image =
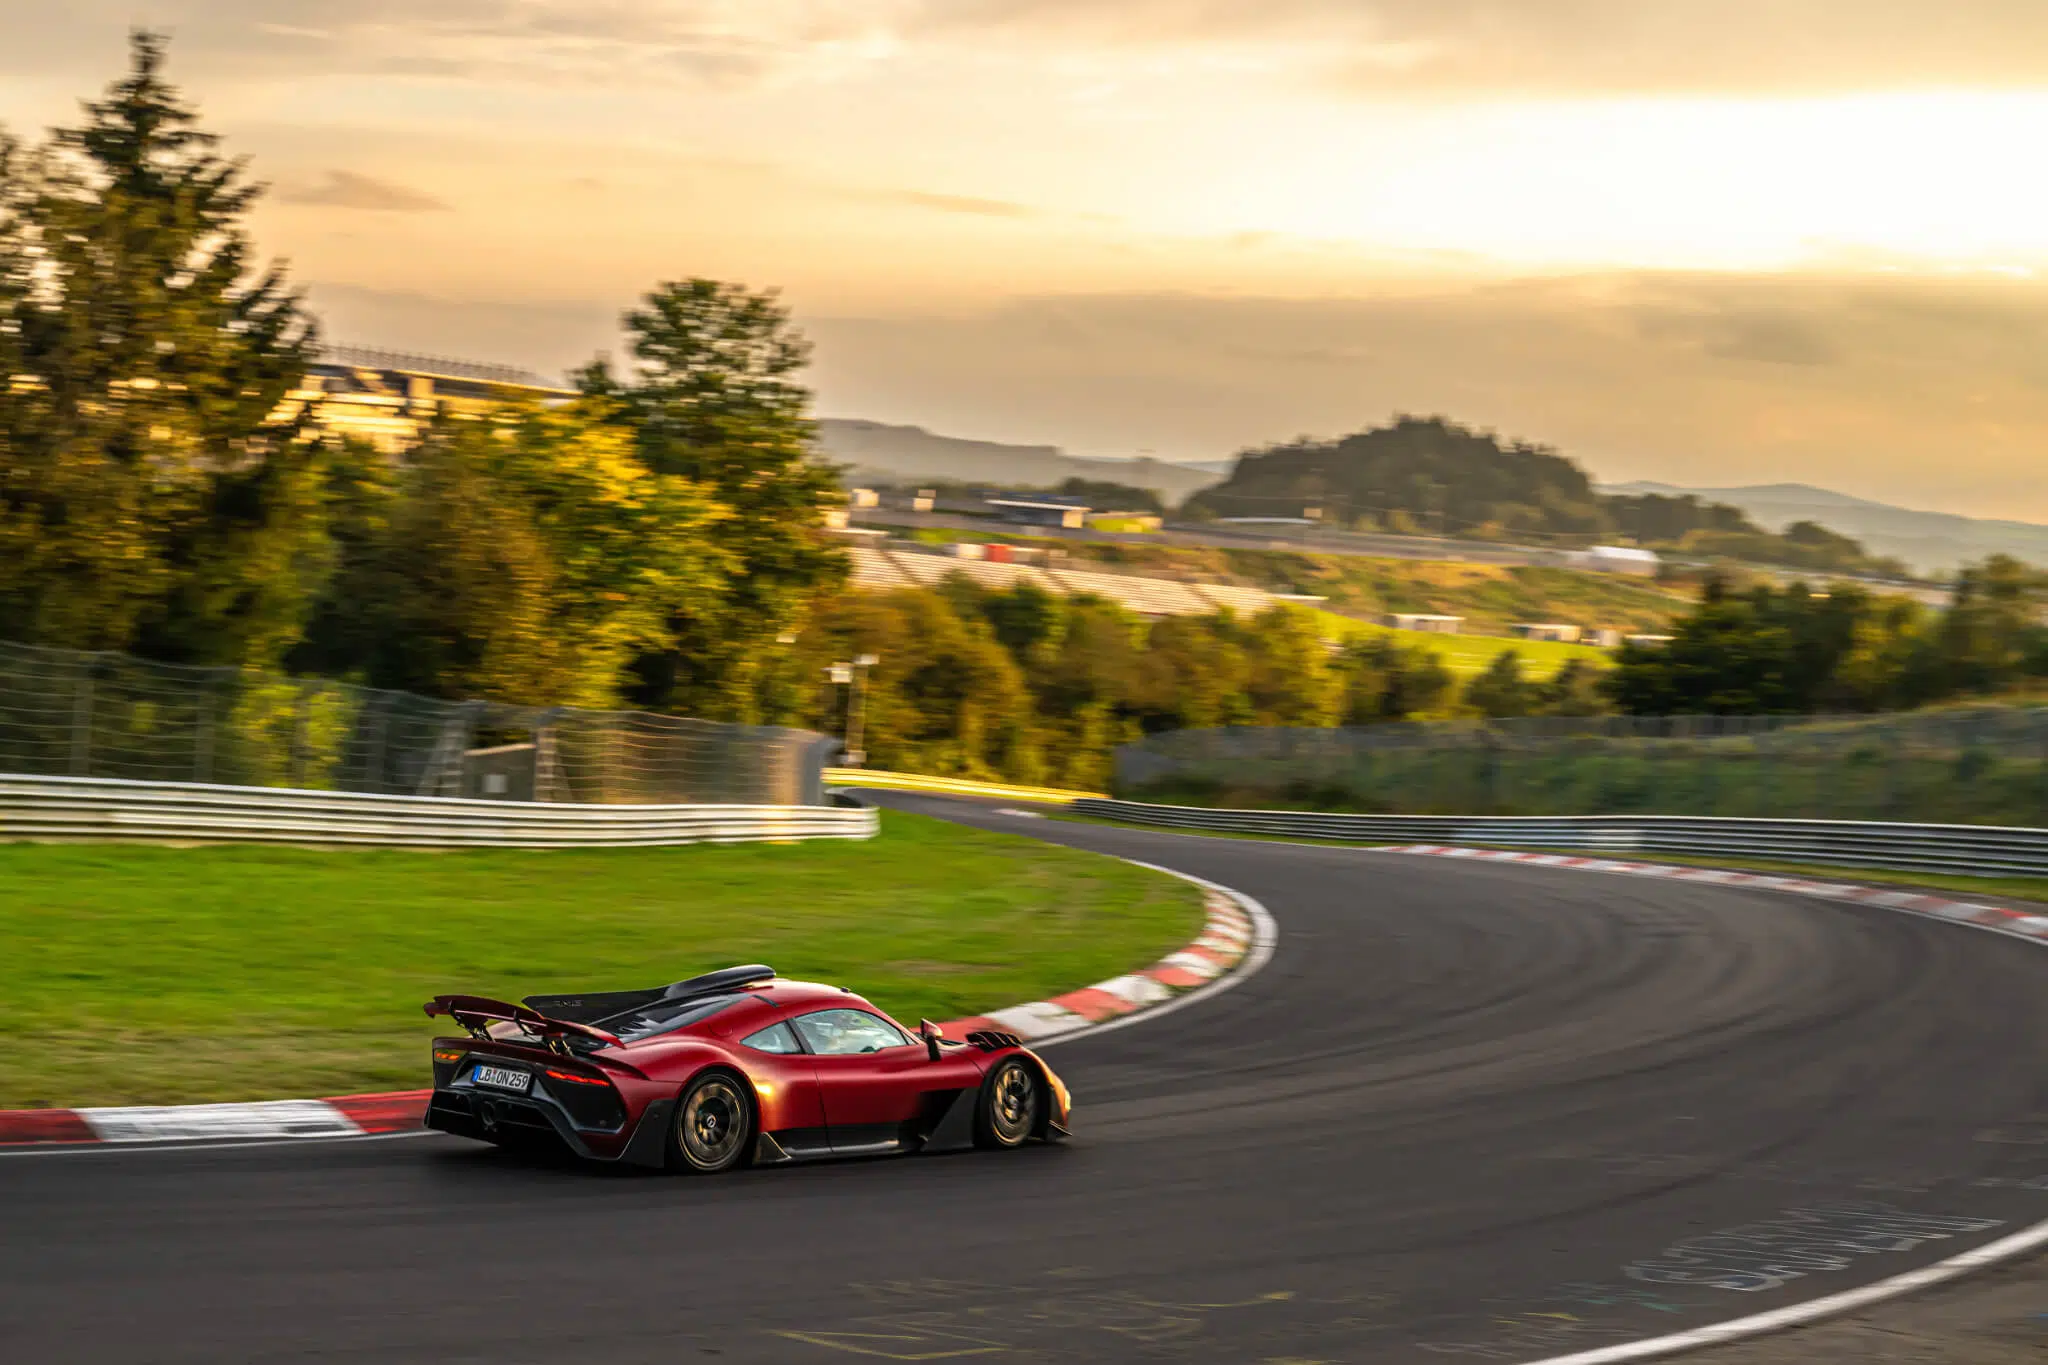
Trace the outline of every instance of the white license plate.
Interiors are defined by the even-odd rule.
[[[532,1078],[530,1073],[520,1069],[479,1065],[474,1070],[472,1080],[475,1084],[516,1091],[524,1093],[529,1090]]]

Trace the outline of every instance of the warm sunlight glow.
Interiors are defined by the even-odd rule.
[[[2016,264],[2048,261],[2048,181],[2030,173],[2027,149],[2048,142],[2048,94],[1902,93],[1804,100],[1654,99],[1497,104],[1438,110],[1303,106],[1270,119],[1270,155],[1236,157],[1209,182],[1159,205],[1158,226],[1194,232],[1269,231],[1398,250],[1460,252],[1511,265],[1779,268],[1851,247],[1934,264]]]
[[[1347,431],[1396,411],[1441,411],[1567,447],[1614,477],[1685,477],[1702,460],[1730,479],[1853,481],[1858,491],[1955,509],[2048,516],[2037,338],[2048,330],[2048,7],[2007,0],[1869,7],[1852,0],[1573,0],[1271,0],[1256,6],[1194,0],[637,0],[633,3],[370,1],[339,11],[303,0],[152,0],[135,17],[94,5],[41,7],[0,52],[0,124],[20,134],[66,119],[115,66],[130,17],[176,31],[175,73],[273,189],[255,215],[264,249],[288,259],[337,338],[562,370],[617,342],[617,315],[650,281],[696,275],[781,287],[818,343],[813,376],[822,410],[1092,453],[1208,459],[1303,431]]]

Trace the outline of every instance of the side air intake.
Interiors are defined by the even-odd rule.
[[[1015,1034],[997,1030],[976,1030],[967,1035],[966,1041],[985,1051],[991,1052],[1022,1045],[1022,1039]]]

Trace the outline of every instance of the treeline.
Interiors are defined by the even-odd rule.
[[[128,75],[38,147],[0,139],[0,639],[190,662],[281,669],[449,698],[636,708],[840,732],[851,697],[825,679],[829,663],[871,653],[880,660],[864,677],[865,749],[877,765],[1074,786],[1099,786],[1115,744],[1170,728],[1360,725],[1433,717],[1884,709],[2027,687],[2048,675],[2041,575],[2003,558],[1965,572],[1945,613],[1854,589],[1711,588],[1665,649],[1625,649],[1612,673],[1581,660],[1537,679],[1510,648],[1461,685],[1436,654],[1373,631],[1334,645],[1303,609],[1146,622],[1110,602],[1023,587],[992,593],[959,576],[936,589],[856,594],[820,521],[839,495],[833,470],[812,460],[804,344],[775,295],[699,278],[661,285],[625,318],[627,363],[594,361],[575,376],[577,398],[549,407],[506,402],[490,420],[437,419],[396,458],[324,433],[288,401],[319,352],[318,327],[281,267],[263,264],[244,222],[259,193],[163,77],[163,43],[140,34]],[[1600,500],[1569,460],[1433,423],[1405,421],[1389,431],[1247,459],[1235,485],[1274,481],[1356,520],[1404,505],[1441,516],[1433,531],[1477,515],[1502,534],[1563,525],[1606,537],[1626,515],[1649,537],[1762,534],[1696,501]],[[1823,558],[1844,551],[1817,528],[1787,539]],[[1074,492],[1124,502],[1131,490],[1089,485]]]
[[[1390,424],[1327,442],[1305,439],[1240,455],[1229,479],[1188,499],[1185,511],[1194,516],[1302,516],[1308,508],[1325,523],[1358,530],[1496,540],[1535,539],[1545,543],[1583,545],[1619,539],[1646,546],[1818,571],[1905,577],[1899,562],[1870,555],[1854,540],[1805,521],[1775,535],[1752,522],[1739,508],[1686,495],[1600,495],[1581,466],[1547,447],[1502,441],[1439,418],[1400,417]]]
[[[0,140],[0,551],[0,637],[184,663],[284,667],[434,695],[536,703],[624,704],[739,720],[782,719],[797,707],[772,675],[778,643],[845,574],[843,557],[818,535],[821,507],[839,498],[831,472],[809,460],[808,394],[797,379],[808,350],[774,296],[702,279],[662,285],[625,319],[632,355],[620,373],[599,359],[576,377],[582,397],[560,408],[507,406],[493,422],[440,420],[399,460],[321,432],[286,401],[319,353],[318,326],[279,265],[262,265],[245,220],[261,193],[164,78],[162,39],[137,34],[129,73],[37,148]]]
[[[1527,677],[1513,648],[1462,686],[1434,651],[1401,644],[1388,632],[1370,631],[1339,646],[1325,640],[1316,616],[1285,604],[1255,616],[1170,617],[1148,622],[1112,602],[1089,596],[1059,597],[1029,583],[993,592],[957,574],[936,588],[853,594],[822,602],[792,652],[791,677],[818,678],[827,662],[873,652],[879,661],[864,680],[864,742],[870,766],[1086,788],[1106,783],[1113,747],[1152,732],[1227,726],[1332,727],[1455,715],[1592,714],[1608,708],[1593,665],[1573,660],[1549,680]],[[813,727],[838,733],[852,698],[830,689],[816,692]]]
[[[1737,592],[1719,578],[1708,581],[1698,608],[1672,626],[1673,640],[1657,647],[1625,646],[1603,688],[1620,710],[1637,715],[1727,714],[1732,715],[1903,710],[1962,697],[1989,696],[2048,686],[2048,576],[2008,557],[1997,556],[1960,572],[1947,607],[1937,612],[1907,597],[1873,594],[1853,585],[1775,587],[1765,583]]]

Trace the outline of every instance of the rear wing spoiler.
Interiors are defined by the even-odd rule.
[[[485,1038],[492,1036],[489,1030],[492,1023],[509,1023],[553,1047],[558,1038],[565,1045],[572,1040],[583,1040],[609,1047],[621,1046],[621,1040],[613,1034],[586,1024],[549,1017],[526,1006],[483,997],[444,994],[427,1003],[423,1009],[428,1016],[446,1016],[474,1037]]]

